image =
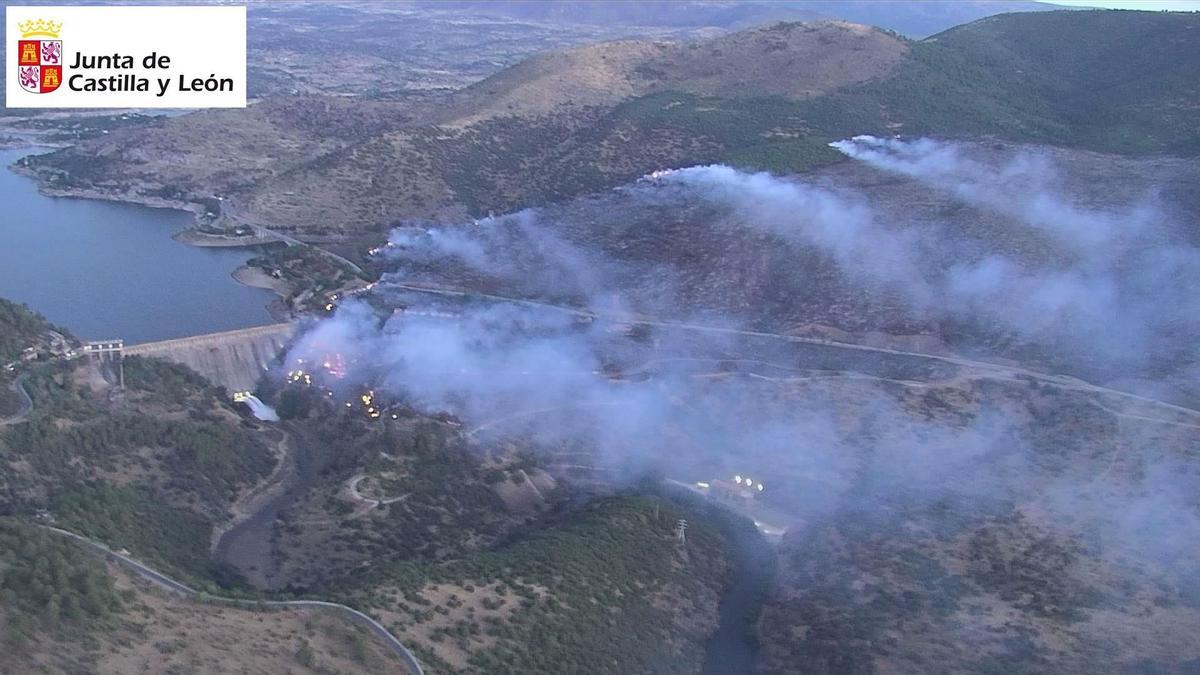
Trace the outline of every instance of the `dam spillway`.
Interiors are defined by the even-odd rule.
[[[128,346],[124,347],[124,354],[161,358],[187,366],[229,392],[253,390],[262,373],[283,351],[297,329],[293,323],[275,324]]]

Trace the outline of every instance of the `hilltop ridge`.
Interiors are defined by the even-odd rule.
[[[119,132],[29,160],[29,168],[51,190],[69,194],[103,194],[136,201],[170,198],[199,203],[216,195],[227,197],[228,213],[315,241],[361,237],[373,242],[395,222],[416,219],[445,222],[565,199],[612,187],[661,167],[716,163],[788,173],[842,160],[826,143],[859,133],[1001,138],[1120,153],[1200,153],[1200,91],[1192,76],[1200,64],[1200,17],[1188,14],[1120,11],[1055,11],[992,16],[913,43],[878,29],[841,22],[776,24],[695,42],[628,40],[536,56],[431,105],[337,100],[314,97],[269,100],[245,110],[203,112]]]
[[[460,124],[503,115],[543,115],[564,107],[612,105],[626,99],[671,90],[706,96],[747,97],[776,96],[794,100],[807,98],[886,75],[907,52],[907,41],[873,27],[840,21],[779,23],[758,27],[706,40],[682,42],[631,40],[608,42],[535,56],[461,91],[444,119]]]

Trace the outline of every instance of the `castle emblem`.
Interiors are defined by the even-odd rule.
[[[34,93],[48,93],[54,91],[61,85],[63,77],[63,42],[59,39],[62,23],[38,19],[34,21],[25,21],[17,23],[21,38],[18,42],[17,65],[19,83],[24,90]]]

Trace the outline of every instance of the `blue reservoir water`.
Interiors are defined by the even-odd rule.
[[[31,150],[0,150],[0,248],[0,297],[22,302],[84,339],[123,338],[131,344],[266,324],[272,321],[265,307],[273,297],[269,291],[242,286],[229,275],[254,253],[243,249],[205,249],[183,245],[170,237],[191,223],[191,213],[94,200],[46,197],[38,193],[34,180],[14,174],[6,168]]]

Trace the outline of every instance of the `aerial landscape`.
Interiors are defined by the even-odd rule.
[[[1200,2],[550,1],[248,2],[246,108],[2,111],[0,249],[0,673],[1139,673],[1200,673],[1200,240]]]

